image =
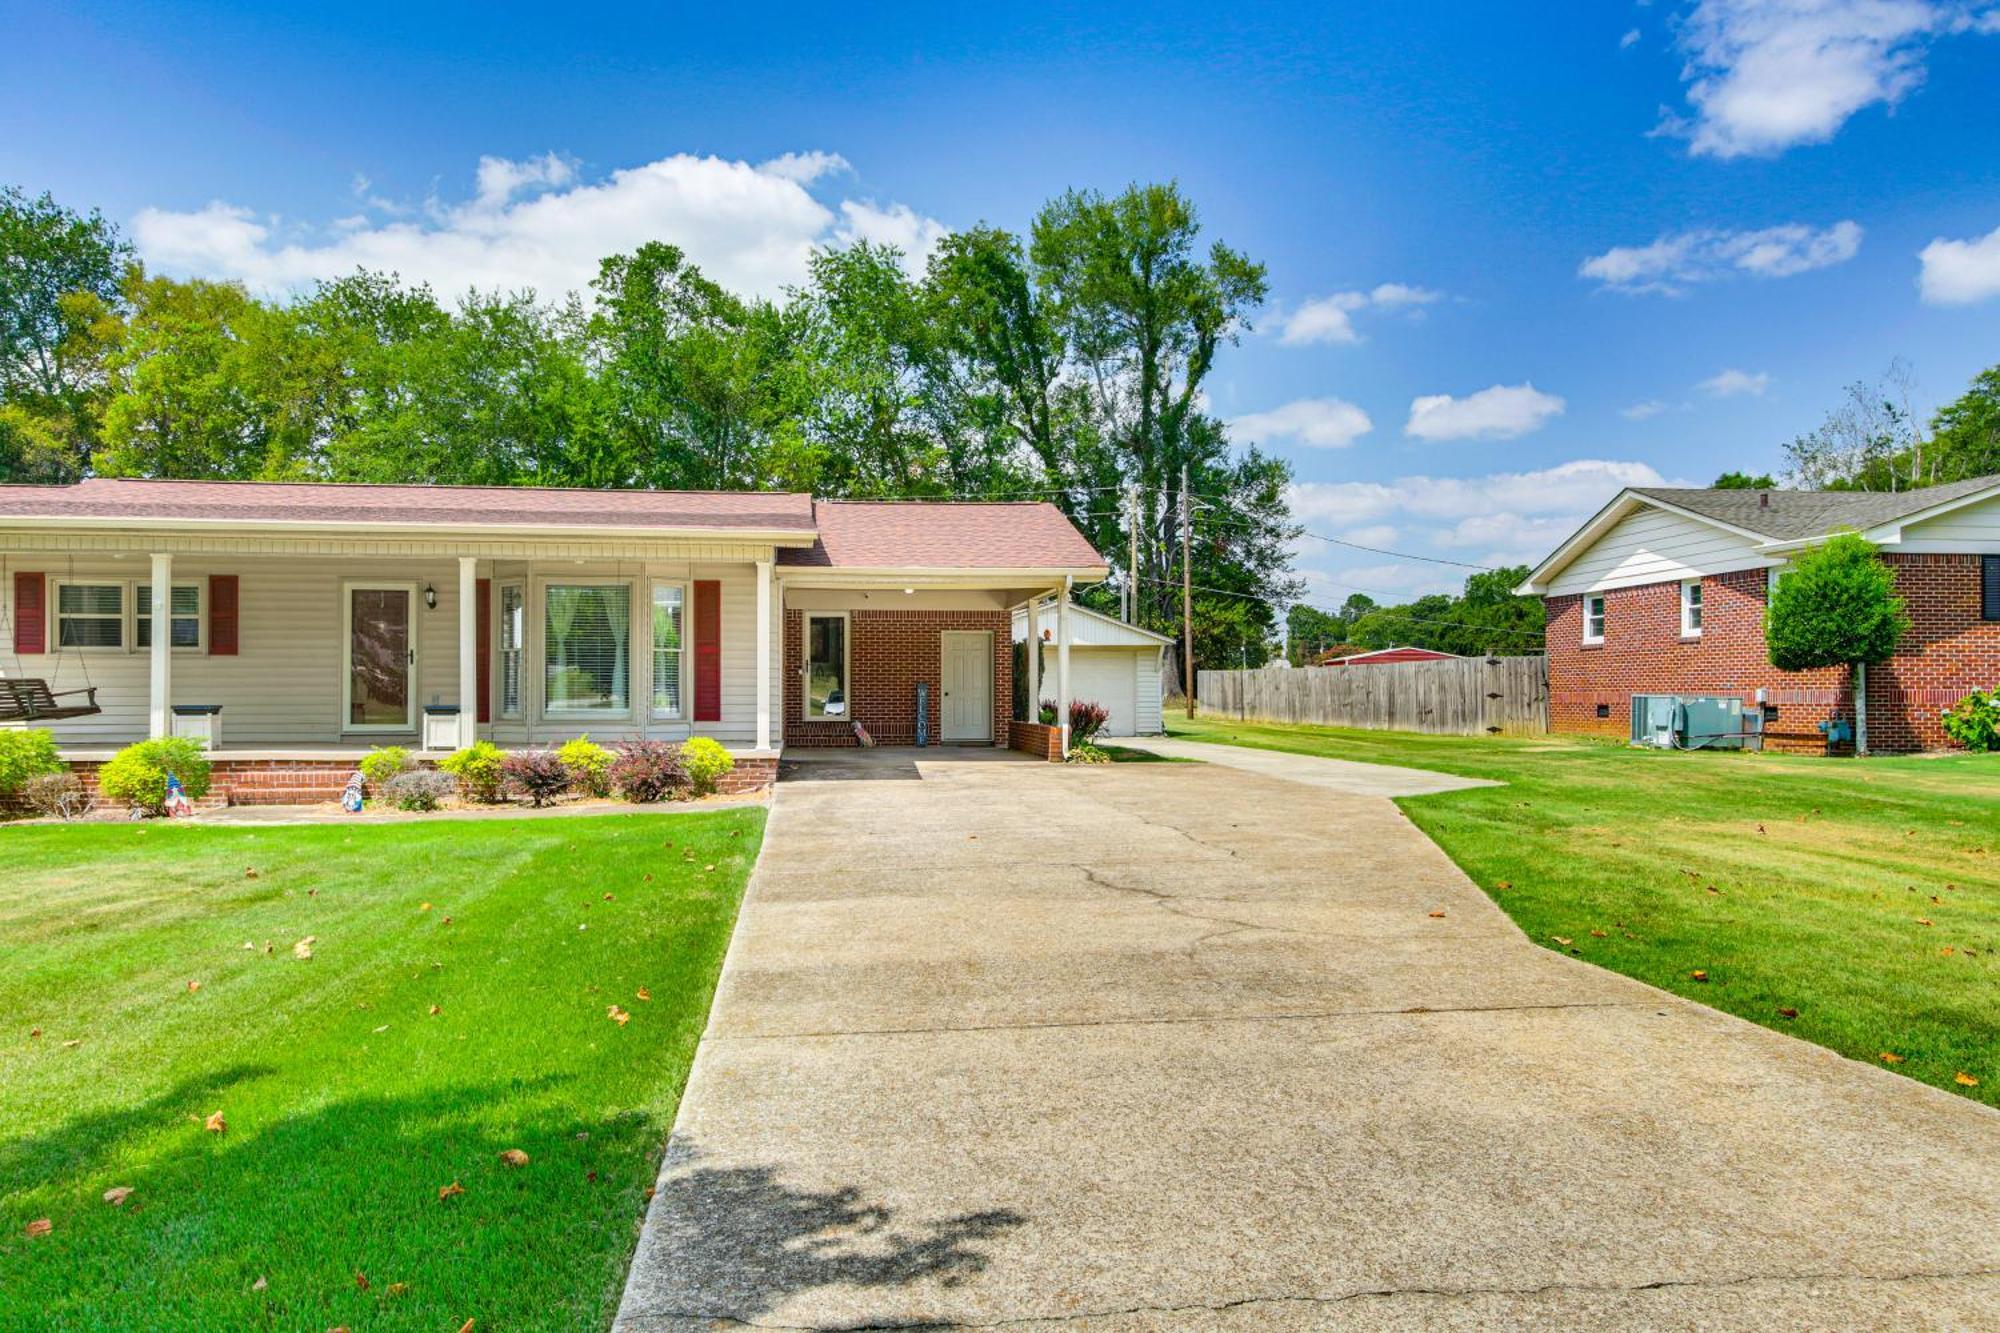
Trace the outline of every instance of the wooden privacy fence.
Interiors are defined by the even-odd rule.
[[[1466,735],[1543,733],[1548,729],[1546,658],[1540,655],[1472,658],[1391,664],[1246,670],[1198,670],[1196,699],[1202,711],[1211,715],[1360,728]]]

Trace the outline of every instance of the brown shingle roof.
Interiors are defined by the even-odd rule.
[[[1104,562],[1085,537],[1056,506],[1042,502],[820,501],[815,501],[814,512],[819,538],[811,548],[781,550],[776,559],[785,566],[830,568],[1009,569],[1104,570]]]
[[[1763,490],[1667,488],[1634,488],[1634,495],[1654,499],[1775,539],[1796,539],[1822,536],[1843,528],[1866,529],[1966,496],[2000,486],[2000,476],[1986,476],[1948,484],[1896,492]]]
[[[69,486],[0,486],[0,517],[63,517],[339,524],[540,526],[666,529],[746,529],[808,533],[812,527],[812,497],[802,493],[765,493],[583,490],[555,488],[183,481],[94,478]]]

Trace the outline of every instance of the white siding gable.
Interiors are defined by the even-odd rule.
[[[2000,553],[2000,496],[1995,496],[1925,521],[1909,525],[1902,530],[1902,538],[1887,549],[1912,553],[1969,552]]]
[[[1646,506],[1622,519],[1550,581],[1550,595],[1572,594],[1691,578],[1738,569],[1765,567],[1781,562],[1757,553],[1752,540],[1669,511]]]

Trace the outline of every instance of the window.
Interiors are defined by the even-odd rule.
[[[124,584],[58,583],[56,591],[57,645],[66,648],[122,648],[124,644]]]
[[[630,710],[630,592],[626,583],[552,584],[545,586],[544,713],[619,714]]]
[[[1982,557],[1982,618],[1989,621],[2000,621],[2000,555],[1987,554]]]
[[[810,719],[844,719],[849,716],[848,695],[848,617],[843,613],[831,614],[807,614],[806,619],[806,716]]]
[[[172,586],[170,613],[171,631],[170,646],[174,648],[199,648],[201,644],[201,600],[199,584]],[[143,649],[151,647],[151,590],[149,585],[136,585],[134,592],[135,629],[134,639],[135,647]]]
[[[1584,608],[1583,641],[1588,644],[1602,643],[1604,639],[1605,623],[1605,599],[1603,595],[1589,595],[1585,597]]]
[[[525,602],[523,585],[517,583],[499,585],[499,715],[504,718],[520,718],[522,714],[522,674],[525,637]]]
[[[651,589],[653,655],[652,668],[652,714],[660,718],[678,718],[682,710],[682,660],[685,647],[684,624],[684,591],[682,586],[656,583]]]
[[[1703,613],[1703,586],[1700,579],[1685,580],[1681,585],[1680,602],[1681,634],[1685,637],[1697,637],[1702,633]]]

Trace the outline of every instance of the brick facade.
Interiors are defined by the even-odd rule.
[[[849,610],[849,719],[808,721],[804,716],[804,611],[786,610],[784,626],[784,745],[806,748],[854,746],[851,721],[860,721],[879,745],[914,745],[917,684],[928,683],[928,734],[931,744],[941,743],[941,688],[942,634],[948,631],[989,632],[993,642],[991,735],[995,744],[1007,744],[1012,700],[1011,619],[1007,611],[907,611]]]
[[[1013,721],[1010,726],[1009,748],[1052,762],[1062,762],[1060,728],[1033,722]]]
[[[1827,745],[1817,723],[1852,716],[1851,671],[1843,668],[1784,673],[1769,664],[1761,623],[1768,598],[1768,574],[1763,568],[1710,575],[1703,580],[1703,631],[1697,639],[1680,635],[1679,581],[1608,590],[1604,644],[1582,644],[1582,595],[1547,597],[1550,724],[1553,731],[1629,736],[1631,695],[1638,693],[1736,695],[1749,704],[1762,687],[1778,715],[1765,723],[1767,749],[1824,754]],[[1947,747],[1937,715],[1971,690],[2000,684],[2000,623],[1981,619],[1981,558],[1975,554],[1884,554],[1913,623],[1899,653],[1867,673],[1870,750],[1904,752]]]

